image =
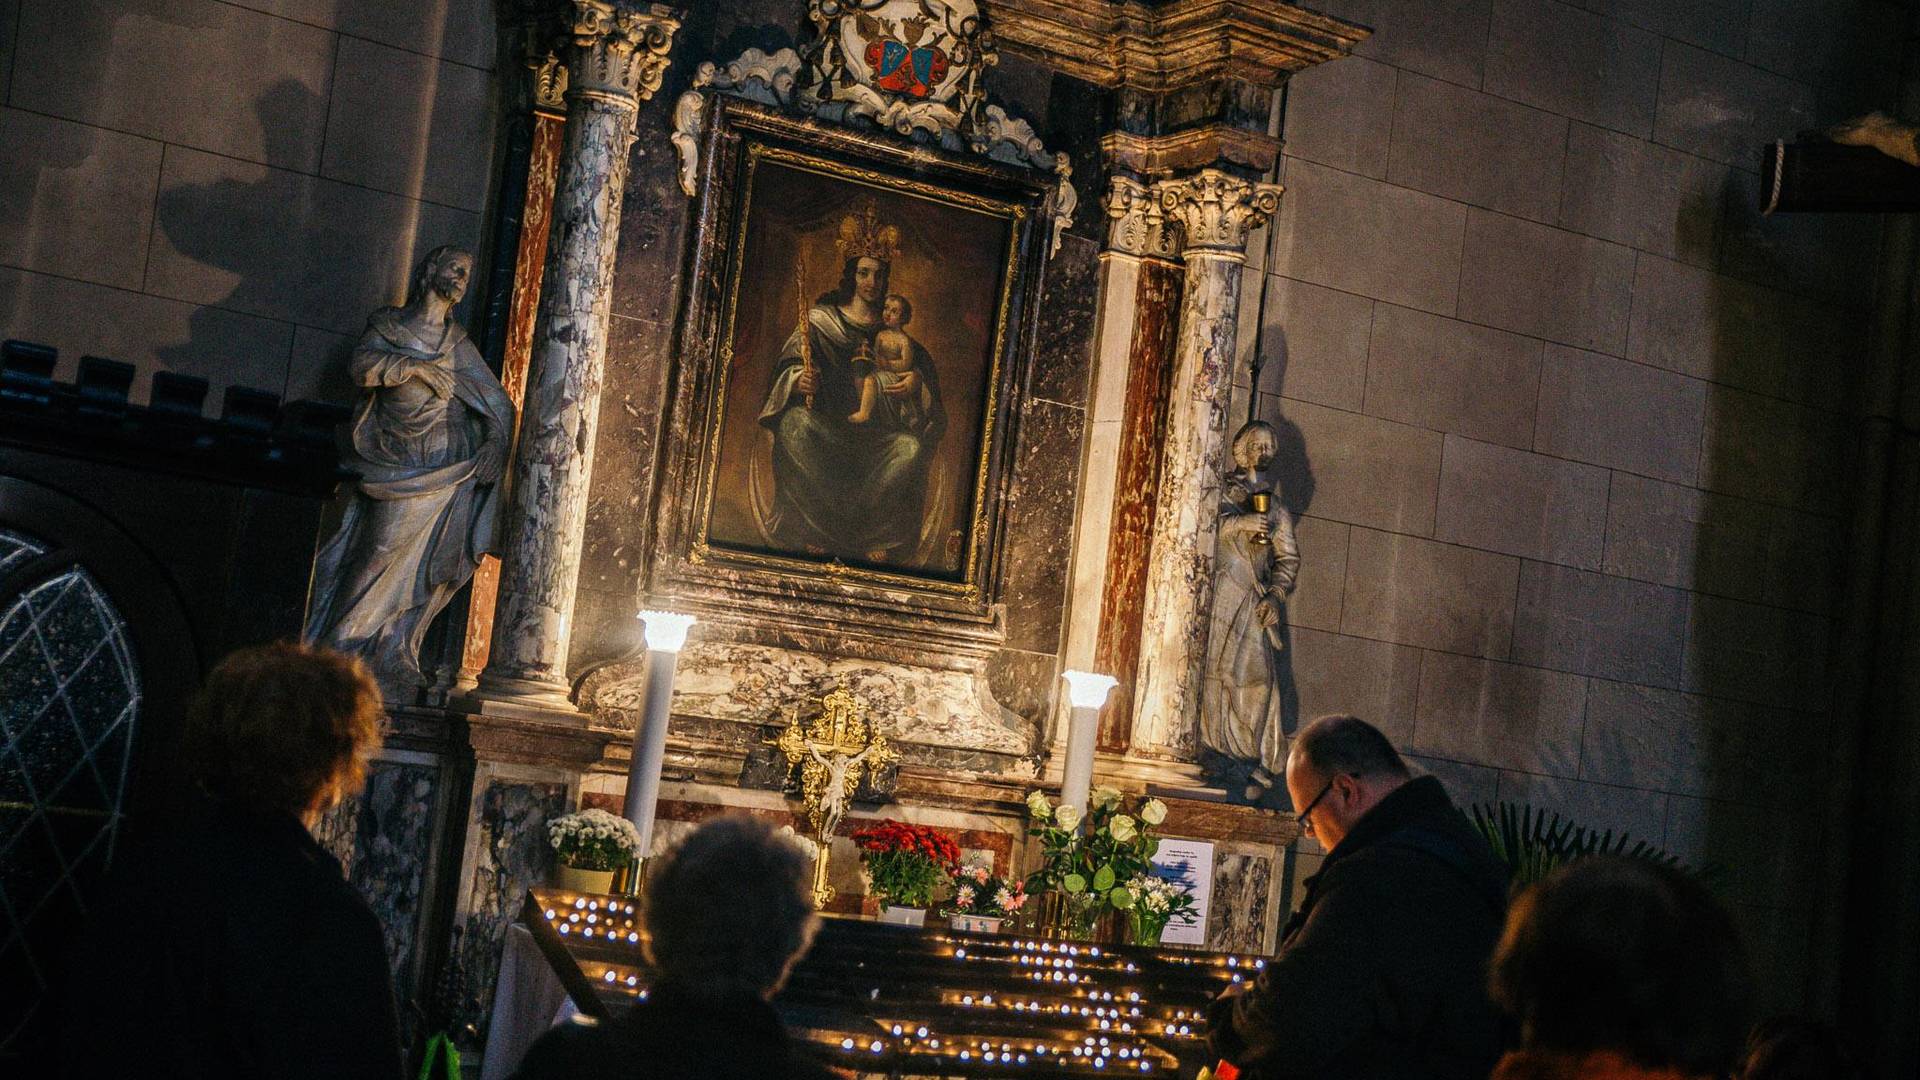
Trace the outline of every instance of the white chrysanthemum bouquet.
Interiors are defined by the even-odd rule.
[[[632,862],[642,842],[638,831],[631,822],[600,809],[590,809],[553,819],[548,825],[549,842],[562,863],[575,869],[601,871],[617,870]]]

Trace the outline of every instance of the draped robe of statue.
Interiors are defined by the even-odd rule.
[[[812,408],[796,385],[802,368],[801,330],[797,327],[782,346],[759,421],[772,433],[773,503],[766,529],[781,547],[863,561],[876,550],[885,552],[886,561],[906,561],[919,557],[927,512],[928,468],[946,424],[936,373],[924,349],[916,349],[916,366],[931,404],[915,422],[904,424],[853,424],[846,419],[860,407],[860,377],[870,371],[871,363],[861,358],[881,324],[856,322],[834,303],[819,303],[810,308],[807,329],[818,380]]]
[[[1284,774],[1286,697],[1292,682],[1284,649],[1285,603],[1294,586],[1301,563],[1291,516],[1276,500],[1264,513],[1230,502],[1223,503],[1216,552],[1214,604],[1209,635],[1209,659],[1201,699],[1198,738],[1204,762],[1214,763],[1209,772],[1231,774],[1230,790],[1244,782],[1244,775],[1259,767],[1274,779]],[[1263,601],[1276,613],[1275,626],[1265,626],[1259,615]]]
[[[484,448],[504,461],[512,430],[514,406],[463,328],[449,317],[441,341],[425,341],[402,322],[402,308],[375,311],[350,361],[350,374],[363,393],[351,422],[348,466],[361,476],[340,528],[318,557],[306,639],[362,656],[391,697],[403,698],[425,683],[418,660],[422,639],[433,618],[472,575],[482,555],[494,551],[498,520],[498,484],[482,482],[476,471]],[[441,398],[418,374],[424,364],[452,374],[452,394]]]

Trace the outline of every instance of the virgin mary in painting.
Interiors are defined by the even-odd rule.
[[[772,433],[773,503],[763,525],[776,544],[813,555],[849,558],[876,565],[900,561],[918,546],[927,503],[928,469],[944,431],[945,417],[936,370],[922,347],[903,330],[912,301],[888,292],[892,264],[899,255],[899,228],[880,224],[876,205],[868,200],[857,214],[843,219],[836,245],[843,264],[839,285],[813,302],[804,327],[796,327],[774,358],[772,381],[758,421]]]

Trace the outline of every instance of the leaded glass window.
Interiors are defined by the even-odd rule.
[[[44,994],[55,975],[48,960],[35,954],[47,935],[35,932],[36,919],[68,919],[76,902],[84,907],[87,890],[109,859],[121,816],[141,685],[123,618],[84,568],[73,566],[0,601],[0,968],[28,975]],[[18,534],[0,531],[0,573],[43,552],[39,545]],[[13,1033],[0,1029],[0,1046]]]

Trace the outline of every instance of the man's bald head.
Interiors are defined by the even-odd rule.
[[[1286,786],[1304,828],[1329,850],[1335,848],[1358,820],[1378,802],[1411,778],[1411,771],[1387,737],[1371,724],[1351,715],[1326,715],[1311,722],[1295,737],[1288,756]]]

